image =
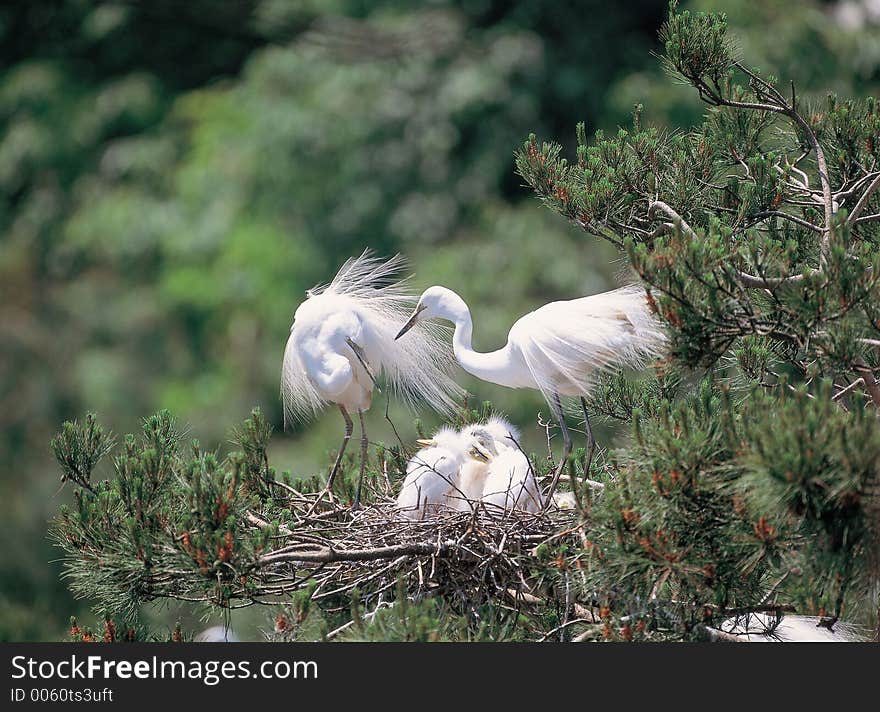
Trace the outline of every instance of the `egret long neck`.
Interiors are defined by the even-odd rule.
[[[450,314],[450,319],[454,324],[453,347],[454,355],[464,370],[482,380],[502,385],[510,385],[507,372],[509,365],[508,353],[506,348],[486,353],[477,352],[472,347],[473,323],[469,308],[462,300],[460,308],[456,309],[454,314]]]

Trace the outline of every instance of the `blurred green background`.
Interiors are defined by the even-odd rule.
[[[88,604],[71,599],[45,537],[46,521],[71,492],[62,489],[46,443],[63,421],[92,410],[118,434],[137,429],[141,416],[169,407],[205,445],[223,447],[229,429],[259,404],[281,431],[278,372],[292,314],[308,287],[331,278],[343,260],[369,246],[382,254],[405,253],[412,261],[417,289],[439,282],[457,290],[473,305],[478,349],[500,346],[513,319],[546,301],[600,291],[619,283],[623,264],[611,250],[540,207],[513,172],[513,150],[530,131],[570,142],[579,119],[591,130],[626,124],[634,103],[644,102],[646,121],[684,129],[702,115],[697,97],[664,76],[653,54],[666,3],[658,0],[551,2],[547,0],[474,0],[423,2],[348,0],[117,1],[35,0],[0,4],[0,504],[4,534],[0,552],[0,640],[61,639],[71,613],[87,616]],[[695,0],[686,7],[725,10],[750,63],[799,82],[802,93],[875,94],[880,80],[880,0]],[[323,470],[342,433],[338,414],[329,411],[321,420],[274,438],[274,465],[299,475]],[[493,387],[462,376],[461,381],[478,400],[490,399],[523,427],[530,446],[540,447],[534,423],[540,396]],[[378,399],[369,421],[371,438],[391,442]],[[403,437],[414,438],[413,413],[391,409]],[[179,610],[147,613],[172,622]],[[251,620],[244,637],[259,635]]]

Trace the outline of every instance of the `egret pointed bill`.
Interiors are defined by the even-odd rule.
[[[488,463],[492,458],[493,454],[481,445],[478,443],[474,443],[471,447],[468,454],[474,459],[483,462]]]
[[[420,313],[427,307],[419,303],[409,319],[400,330],[395,337],[396,341],[412,328],[417,323]]]
[[[542,392],[561,431],[564,446],[546,494],[546,502],[550,501],[573,449],[561,398],[578,397],[585,412],[585,400],[593,391],[592,375],[608,367],[624,366],[642,368],[665,353],[668,339],[662,324],[649,309],[644,286],[632,285],[600,294],[549,303],[523,316],[509,328],[507,343],[502,348],[486,353],[476,351],[472,346],[473,322],[469,307],[462,297],[446,287],[435,285],[421,293],[417,303],[427,307],[424,316],[415,311],[398,336],[405,333],[419,317],[451,322],[454,326],[453,353],[464,370],[482,380],[511,388],[531,388]],[[587,465],[592,459],[596,444],[590,427],[586,427],[588,448]],[[585,424],[589,425],[589,419],[584,411]]]

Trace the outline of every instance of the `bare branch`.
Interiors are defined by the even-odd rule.
[[[880,387],[871,369],[862,358],[857,358],[853,364],[853,370],[860,374],[864,381],[865,386],[875,406],[880,408]]]
[[[859,216],[866,206],[870,198],[874,192],[880,185],[880,175],[877,175],[863,193],[849,215],[846,222],[847,226],[852,226],[857,221]]]
[[[686,236],[694,240],[698,239],[695,232],[680,214],[663,201],[656,200],[650,203],[648,213],[649,219],[653,219],[658,211],[663,212],[675,222]]]
[[[783,277],[763,277],[752,275],[741,271],[736,274],[738,280],[745,286],[751,288],[776,288],[780,286],[791,285],[796,284],[803,281],[806,275],[802,274],[794,275]],[[808,275],[818,274],[818,270],[811,270]]]

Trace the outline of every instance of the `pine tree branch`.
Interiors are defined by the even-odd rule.
[[[673,220],[674,224],[678,226],[687,237],[693,240],[698,239],[697,235],[684,218],[666,203],[659,200],[655,200],[650,203],[648,211],[648,218],[653,219],[658,211],[665,213],[669,217]]]
[[[874,192],[880,185],[880,175],[877,175],[863,193],[854,207],[847,219],[846,225],[850,227],[855,224]]]
[[[758,222],[769,217],[775,217],[787,220],[812,231],[821,233],[823,231],[821,227],[799,217],[780,211],[766,211],[747,216],[745,216]]]
[[[821,244],[821,252],[823,256],[823,261],[827,259],[827,255],[830,248],[830,240],[831,226],[834,212],[831,186],[825,154],[815,134],[809,124],[794,108],[784,104],[780,106],[748,102],[740,102],[719,97],[720,105],[736,108],[770,111],[786,116],[803,130],[813,150],[816,154],[817,170],[822,188],[822,201],[825,217],[824,235]]]
[[[707,637],[709,642],[734,643],[744,643],[748,641],[734,634],[723,631],[719,629],[707,626],[705,629]]]
[[[805,276],[804,274],[793,275],[784,277],[762,277],[739,271],[736,274],[738,280],[745,286],[751,288],[774,288],[786,285],[796,284],[804,280]],[[816,274],[819,270],[811,270],[808,275]]]
[[[806,276],[802,274],[781,277],[761,277],[737,270],[734,273],[738,281],[747,287],[764,289],[800,283]],[[649,205],[648,218],[654,218],[658,212],[663,212],[673,220],[672,224],[664,223],[658,228],[663,228],[667,231],[676,226],[689,238],[694,240],[698,239],[697,234],[678,212],[666,203],[657,199]],[[819,270],[811,270],[808,275],[816,274]],[[810,224],[813,229],[817,227]]]
[[[864,379],[860,377],[850,384],[839,391],[832,397],[832,401],[837,401],[844,397],[851,392],[857,388],[864,385]]]
[[[396,558],[402,555],[442,555],[456,548],[455,539],[434,543],[415,543],[363,549],[338,550],[331,547],[324,547],[311,551],[290,551],[280,550],[263,556],[258,560],[261,565],[269,565],[282,562],[324,563],[341,562],[369,561],[392,558]]]
[[[871,369],[863,359],[860,357],[853,361],[853,370],[863,378],[865,386],[875,406],[880,408],[880,387]]]
[[[785,116],[803,132],[816,155],[817,171],[820,180],[824,213],[824,232],[820,245],[821,261],[824,267],[830,250],[830,238],[834,209],[830,176],[824,151],[810,125],[798,112],[795,105],[790,105],[774,87],[738,62],[733,62],[735,66],[752,78],[770,89],[770,93],[774,95],[779,103],[752,102],[729,99],[714,91],[700,79],[692,81],[700,92],[701,98],[708,103],[733,108],[771,112]]]

